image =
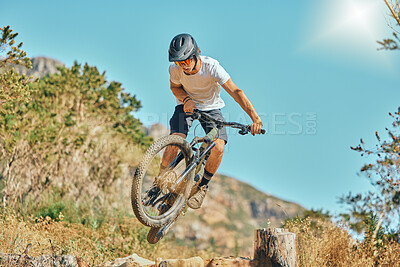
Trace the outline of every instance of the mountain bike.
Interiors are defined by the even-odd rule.
[[[171,135],[162,137],[158,139],[148,148],[134,174],[131,191],[131,201],[133,210],[136,217],[141,223],[151,228],[147,237],[148,242],[153,244],[159,241],[168,231],[179,215],[183,215],[187,210],[187,201],[195,191],[197,184],[203,176],[205,164],[215,144],[214,140],[220,130],[224,126],[239,129],[239,134],[244,135],[250,133],[250,125],[245,125],[234,122],[227,122],[218,120],[211,117],[206,113],[199,110],[194,110],[193,115],[193,119],[214,122],[216,125],[205,137],[198,137],[196,135],[190,144],[183,137],[176,135]],[[163,157],[166,150],[170,158]],[[163,160],[168,163],[163,166]],[[260,133],[265,134],[264,128]]]

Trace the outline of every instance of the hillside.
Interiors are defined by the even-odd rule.
[[[31,59],[32,65],[32,69],[28,69],[22,66],[18,65],[19,66],[14,66],[15,70],[22,74],[27,74],[25,75],[36,77],[34,78],[40,77],[44,77],[50,74],[57,73],[58,73],[57,67],[65,65],[63,63],[55,59],[54,59],[47,57],[36,57]]]
[[[56,144],[43,148],[51,151],[52,155],[61,155],[50,159],[53,164],[46,168],[48,158],[42,159],[43,167],[27,175],[22,171],[27,165],[25,152],[15,159],[13,164],[18,164],[21,174],[27,181],[37,176],[37,183],[26,189],[14,188],[23,196],[35,192],[34,199],[40,198],[42,189],[61,186],[61,194],[75,199],[78,204],[85,199],[93,202],[86,213],[93,215],[93,208],[101,212],[108,203],[114,208],[130,209],[130,190],[132,169],[127,165],[136,166],[141,154],[130,146],[136,139],[127,138],[127,133],[133,133],[129,128],[125,128],[129,121],[114,122],[113,111],[108,111],[110,106],[101,105],[102,98],[93,102],[97,109],[90,107],[84,108],[83,104],[87,104],[92,98],[87,101],[71,101],[71,92],[66,91],[66,97],[57,96],[61,105],[54,106],[44,101],[43,107],[55,108],[50,114],[45,116],[49,123],[54,123],[53,118],[57,119],[55,126],[50,130],[57,133],[56,138],[46,139]],[[206,249],[221,255],[230,255],[251,256],[254,229],[268,226],[279,226],[285,218],[301,214],[304,209],[299,205],[285,201],[259,191],[245,183],[218,173],[213,179],[203,207],[197,211],[190,211],[176,223],[169,235],[170,240],[175,240],[176,244],[201,250]],[[55,60],[41,57],[32,59],[33,69],[27,74],[42,78],[56,71],[56,67],[63,64]],[[168,133],[163,125],[154,125],[145,130],[147,134],[156,138]],[[13,187],[5,187],[9,192],[10,199]],[[66,75],[73,76],[75,72],[64,71]],[[56,81],[63,85],[64,81],[59,77]],[[87,95],[89,91],[82,91],[81,96]],[[53,86],[50,81],[43,86]],[[31,162],[31,166],[37,166],[37,162]],[[36,152],[32,150],[31,155],[37,156]],[[61,87],[55,87],[51,90],[57,90]],[[99,107],[105,110],[99,113]],[[64,116],[60,116],[60,112],[65,112]],[[39,131],[38,127],[30,131]],[[244,181],[248,177],[239,177]],[[21,148],[29,150],[26,145]],[[112,86],[106,90],[114,90]],[[34,120],[40,126],[40,121]],[[41,175],[40,170],[46,171]],[[108,97],[105,90],[103,94]]]

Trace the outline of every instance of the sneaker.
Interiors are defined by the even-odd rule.
[[[206,195],[206,193],[208,189],[208,185],[204,185],[200,187],[197,187],[197,191],[190,197],[187,203],[190,208],[195,209],[199,209],[201,206]]]

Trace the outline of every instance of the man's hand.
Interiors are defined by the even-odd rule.
[[[189,100],[185,102],[184,107],[184,111],[185,113],[189,113],[192,114],[194,110],[195,109],[197,108],[195,104],[192,100]]]
[[[252,123],[251,128],[251,133],[254,137],[255,134],[261,134],[261,130],[263,125],[261,121],[261,120],[257,121],[256,121]]]

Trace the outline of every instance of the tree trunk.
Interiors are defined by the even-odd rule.
[[[295,240],[295,234],[288,232],[288,230],[280,228],[275,228],[273,229],[269,228],[267,229],[261,229],[255,230],[254,253],[254,266],[277,267],[298,267],[297,262]]]

